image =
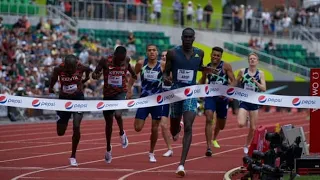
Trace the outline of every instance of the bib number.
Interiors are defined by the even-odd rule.
[[[115,76],[109,75],[108,78],[108,84],[113,87],[122,87],[122,76]]]
[[[254,86],[250,84],[244,84],[244,89],[247,90],[251,91],[255,91],[255,86]]]
[[[177,78],[178,81],[184,83],[191,84],[193,80],[194,75],[194,71],[192,70],[190,70],[178,69]]]
[[[69,94],[71,94],[77,91],[77,84],[74,84],[70,85],[64,85],[63,88],[63,92]]]
[[[144,79],[148,80],[149,81],[157,81],[158,80],[158,76],[159,72],[157,71],[150,70],[146,70],[144,73]]]

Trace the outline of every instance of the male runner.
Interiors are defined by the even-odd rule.
[[[127,80],[126,76],[128,71],[130,72],[132,76],[136,78],[136,76],[131,67],[130,63],[130,59],[127,55],[126,48],[122,46],[118,46],[115,50],[113,54],[108,56],[100,61],[94,72],[92,74],[92,79],[99,79],[101,75],[101,71],[103,71],[104,83],[104,87],[103,92],[104,96],[103,100],[125,100],[127,89]],[[122,148],[126,148],[128,145],[128,139],[123,127],[122,110],[104,110],[103,113],[106,122],[105,129],[106,140],[107,146],[105,156],[105,161],[110,164],[112,160],[112,154],[111,139],[113,128],[113,114],[117,122],[119,128],[119,132]]]
[[[216,112],[215,127],[212,143],[216,148],[220,148],[220,147],[216,139],[220,131],[224,129],[226,122],[227,115],[228,111],[228,98],[221,96],[214,96],[210,97],[205,97],[205,107],[206,122],[205,131],[207,143],[207,150],[205,155],[211,157],[212,155],[211,145],[212,131],[212,127],[214,115],[214,112]],[[205,84],[207,78],[209,84],[216,84],[229,85],[229,81],[232,86],[236,86],[235,76],[234,76],[232,68],[230,64],[223,61],[221,59],[223,53],[223,49],[219,47],[213,47],[211,54],[211,62],[207,66],[214,68],[213,73],[206,74],[205,72],[202,73],[202,77],[200,80],[200,84]]]
[[[171,141],[168,128],[168,123],[169,111],[170,105],[168,104],[164,105],[163,104],[162,115],[160,125],[161,127],[162,135],[166,144],[167,144],[168,150],[167,152],[162,155],[165,157],[171,157],[173,154],[173,150],[171,145]],[[166,57],[167,51],[163,51],[161,55],[161,60],[164,62],[166,62]],[[165,86],[163,83],[162,86],[162,90],[163,92],[171,90],[171,86]]]
[[[171,89],[175,89],[192,85],[196,85],[196,78],[198,70],[202,71],[211,72],[213,68],[207,67],[203,67],[203,63],[204,51],[192,46],[195,39],[195,31],[191,28],[187,28],[183,30],[181,38],[183,44],[172,49],[167,52],[166,60],[166,64],[164,74],[164,79],[165,85],[172,85]],[[171,111],[170,118],[171,126],[170,130],[174,141],[176,141],[179,135],[181,129],[180,122],[181,117],[183,116],[184,128],[183,146],[181,158],[180,163],[176,172],[180,176],[185,176],[184,166],[187,156],[192,140],[192,126],[196,115],[197,107],[197,98],[192,98],[170,104]],[[172,78],[169,76],[172,71]]]
[[[141,78],[142,91],[140,97],[144,97],[160,93],[162,92],[162,76],[165,63],[157,59],[158,55],[158,51],[155,45],[152,44],[147,46],[147,59],[138,61],[135,67],[135,72],[137,75],[140,74]],[[160,122],[162,114],[162,106],[155,106],[153,107],[138,108],[135,118],[134,127],[136,132],[140,132],[144,126],[146,117],[147,118],[150,113],[152,118],[152,123],[150,141],[149,162],[157,162],[154,154],[154,150],[158,137],[158,129]],[[129,100],[132,96],[131,88],[135,80],[132,77],[129,83],[129,87],[127,97]]]
[[[92,70],[88,67],[83,65],[79,62],[77,57],[73,55],[67,55],[64,60],[59,66],[55,67],[52,75],[50,84],[49,89],[49,93],[54,93],[54,86],[59,78],[61,87],[59,93],[59,99],[78,100],[84,100],[83,88],[83,84],[89,79],[89,75]],[[71,166],[78,166],[76,159],[76,153],[77,147],[79,143],[81,135],[80,132],[80,126],[83,115],[81,112],[76,112],[57,111],[57,115],[58,119],[57,124],[57,132],[58,136],[63,136],[67,128],[69,120],[73,113],[73,126],[72,147],[72,151],[71,156],[69,159]],[[86,76],[85,79],[82,79],[84,72]]]
[[[237,76],[237,82],[240,82],[242,88],[246,90],[258,92],[262,92],[266,91],[266,84],[265,79],[264,72],[256,68],[259,62],[258,56],[254,53],[250,53],[248,57],[248,59],[249,67],[240,70]],[[238,114],[238,123],[240,128],[246,126],[247,122],[248,112],[249,114],[249,118],[250,126],[249,131],[244,148],[244,153],[247,154],[248,152],[248,146],[250,145],[253,138],[254,132],[256,128],[256,124],[258,119],[258,112],[259,106],[256,104],[249,103],[240,101],[239,109]]]

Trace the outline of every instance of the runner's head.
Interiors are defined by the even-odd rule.
[[[77,63],[78,59],[75,55],[70,55],[72,54],[68,55],[67,55],[64,60],[64,71],[69,74],[71,74],[75,73],[77,67]]]
[[[186,49],[191,49],[194,41],[195,39],[195,31],[191,28],[185,28],[182,33],[181,39],[182,41],[182,46]]]
[[[163,51],[161,55],[161,59],[162,61],[166,61],[166,57],[167,51]]]
[[[220,47],[214,47],[212,48],[211,57],[211,62],[214,64],[216,64],[220,63],[223,52],[223,49]]]
[[[152,44],[149,44],[147,47],[147,54],[148,60],[157,60],[158,56],[158,51],[156,45]]]
[[[123,46],[119,46],[115,49],[114,54],[114,63],[117,65],[121,64],[122,62],[126,60],[127,52],[126,48]]]
[[[248,57],[248,60],[249,66],[254,67],[256,67],[257,66],[259,62],[259,58],[257,54],[255,53],[250,53]]]

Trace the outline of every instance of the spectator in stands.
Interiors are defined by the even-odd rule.
[[[266,47],[266,51],[271,54],[273,54],[274,53],[276,49],[276,45],[274,44],[272,39],[269,40],[271,41],[269,41],[267,46]]]
[[[181,0],[175,0],[172,5],[174,11],[173,14],[174,23],[177,24],[179,24],[179,22],[181,18],[181,12],[183,7],[182,2],[179,1]]]
[[[199,30],[200,29],[202,29],[203,15],[204,12],[200,4],[198,4],[197,7],[196,15],[197,17],[196,18]]]
[[[188,1],[187,7],[186,10],[187,23],[189,24],[192,23],[193,19],[194,13],[193,5],[191,1]]]
[[[135,38],[132,30],[131,32],[130,30],[127,43],[128,55],[129,56],[134,56],[136,52],[135,42]]]
[[[246,16],[245,14],[246,22],[246,30],[249,32],[251,32],[251,25],[253,16],[253,12],[254,12],[250,5],[247,6]]]
[[[282,22],[283,30],[284,34],[288,34],[289,33],[289,29],[291,25],[291,18],[286,14],[285,13],[283,19],[282,17]]]
[[[160,22],[161,16],[162,4],[162,0],[153,0],[152,4],[153,6],[153,13],[154,13],[157,24],[161,23]]]
[[[213,12],[213,10],[212,1],[210,0],[208,0],[208,2],[206,6],[204,8],[204,19],[206,23],[206,28],[208,29],[211,22],[211,16]]]
[[[262,20],[263,28],[265,34],[269,34],[270,30],[271,16],[270,11],[269,13],[267,7],[264,12],[263,11],[261,16]]]

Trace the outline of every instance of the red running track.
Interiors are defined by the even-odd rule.
[[[157,161],[156,163],[150,163],[148,156],[150,129],[150,120],[148,119],[143,130],[138,133],[133,130],[133,119],[125,119],[124,124],[129,140],[129,145],[126,149],[122,149],[117,127],[115,122],[112,141],[113,149],[113,160],[111,164],[104,163],[105,144],[104,129],[104,120],[99,120],[83,121],[82,126],[82,134],[77,154],[77,160],[80,165],[76,168],[68,166],[68,159],[70,155],[71,146],[72,124],[68,129],[66,135],[62,137],[57,137],[55,129],[55,123],[17,124],[0,125],[0,176],[2,180],[31,179],[60,180],[79,180],[88,179],[92,180],[109,179],[138,179],[142,180],[150,179],[154,180],[163,179],[176,179],[175,171],[179,163],[182,145],[181,138],[176,142],[173,143],[174,153],[173,157],[162,157],[162,155],[167,149],[160,132],[158,141],[155,152]],[[193,128],[193,139],[188,157],[188,161],[185,166],[187,174],[185,179],[223,179],[225,172],[231,169],[242,165],[243,146],[247,132],[247,128],[239,129],[234,115],[230,114],[225,130],[221,131],[218,139],[221,146],[221,149],[213,149],[214,156],[209,158],[204,156],[206,149],[204,130],[205,120],[204,116],[196,118]],[[259,125],[274,124],[279,122],[281,124],[292,124],[303,127],[308,139],[309,125],[306,113],[297,113],[293,114],[281,113],[268,113],[260,112]]]

